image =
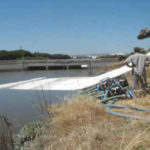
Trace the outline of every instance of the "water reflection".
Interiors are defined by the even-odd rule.
[[[76,93],[76,91],[42,91],[32,90],[28,91],[24,90],[9,90],[5,89],[7,90],[0,90],[0,114],[6,114],[15,127],[16,129],[29,122],[35,121],[40,119],[40,111],[38,111],[38,106],[41,102],[42,104],[43,99],[50,103],[57,103],[61,101],[65,97],[69,98],[72,95]]]

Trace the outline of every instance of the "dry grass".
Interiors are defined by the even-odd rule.
[[[150,131],[149,127],[149,122],[143,122],[134,120],[130,120],[110,115],[106,113],[105,109],[100,105],[99,100],[96,100],[91,97],[79,96],[69,101],[63,102],[65,103],[53,105],[50,109],[51,113],[53,113],[53,117],[51,121],[46,124],[50,127],[45,130],[42,137],[41,137],[40,141],[43,145],[43,150],[135,150],[141,147],[144,148],[148,148],[149,146]],[[40,148],[38,149],[36,146],[36,150],[42,150]],[[34,147],[32,147],[32,150],[35,150]]]
[[[138,131],[138,133],[128,142],[129,143],[124,145],[126,146],[122,149],[122,147],[120,150],[149,150],[150,145],[149,142],[150,135],[149,130],[149,128],[148,128],[143,131]]]
[[[142,96],[142,93],[139,98],[138,96],[136,99],[131,99],[121,100],[117,102],[117,103],[125,105],[134,106],[139,107],[143,107],[150,108],[150,95],[146,94],[148,95]]]
[[[117,143],[119,139],[116,129],[118,125],[119,127],[124,122],[122,118],[115,117],[105,113],[105,109],[102,107],[100,107],[99,101],[95,100],[90,97],[75,97],[73,100],[65,102],[66,103],[56,105],[51,108],[51,110],[54,115],[54,116],[51,123],[52,129],[51,127],[51,132],[47,139],[45,140],[51,141],[45,148],[45,150],[58,150],[62,149],[71,150],[78,150],[76,149],[88,150],[95,149],[93,150],[106,149],[110,149],[112,145],[111,144],[112,142]],[[116,134],[116,137],[111,136],[113,132]],[[115,143],[114,145],[116,149],[117,148]]]
[[[63,132],[67,132],[71,130],[75,127],[81,125],[94,124],[93,120],[101,120],[101,122],[103,118],[103,122],[107,122],[110,119],[115,119],[110,116],[111,115],[106,114],[104,108],[102,107],[100,107],[99,101],[95,100],[91,97],[87,96],[88,97],[78,96],[79,97],[74,97],[73,99],[62,104],[59,104],[52,107],[51,110],[54,115],[53,123],[57,124],[59,128],[63,128]],[[104,119],[103,115],[108,116]],[[67,125],[67,129],[66,127]]]
[[[7,117],[3,115],[0,115],[0,150],[13,150],[13,145],[14,147],[13,142],[12,127],[12,126],[10,122],[9,122]]]
[[[117,62],[110,65],[106,67],[101,67],[100,70],[96,71],[101,74],[102,73],[104,73],[108,71],[112,71],[112,70],[120,67],[123,66],[124,62],[123,61]]]

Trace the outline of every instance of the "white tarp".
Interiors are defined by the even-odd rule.
[[[131,70],[131,69],[126,66],[124,66],[122,67],[114,70],[103,74],[95,77],[72,77],[54,78],[48,78],[42,77],[44,78],[37,78],[29,80],[21,81],[12,83],[2,84],[0,85],[0,89],[9,89],[26,90],[76,90],[84,88],[95,84],[99,82],[99,81],[104,79],[107,78],[115,77],[123,74]]]
[[[2,84],[0,85],[0,89],[9,89],[26,90],[77,90],[82,89],[87,87],[98,83],[102,80],[106,78],[113,78],[124,74],[132,70],[130,69],[132,68],[126,67],[128,66],[124,66],[117,69],[113,70],[109,72],[107,72],[98,76],[92,77],[72,77],[54,78],[44,78],[46,77],[41,78],[37,78],[30,80],[16,82],[12,83]],[[150,53],[147,54],[150,55]]]

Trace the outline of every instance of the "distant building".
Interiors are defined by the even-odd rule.
[[[127,55],[124,53],[110,53],[112,54],[108,54],[111,55]]]
[[[95,59],[99,56],[95,55],[73,55],[72,58],[75,59]]]
[[[109,54],[92,54],[78,55],[73,55],[71,56],[73,60],[74,59],[95,59],[103,57],[107,56],[105,57],[109,56],[122,55],[127,55],[123,53],[111,53]]]
[[[91,56],[90,55],[91,59],[95,59],[99,56],[93,56],[95,55]]]
[[[72,58],[75,59],[86,59],[91,58],[87,55],[72,55]]]

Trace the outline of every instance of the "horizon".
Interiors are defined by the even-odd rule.
[[[108,52],[104,53],[106,52],[98,53],[99,52],[95,53],[85,53],[79,54],[81,53],[75,54],[71,54],[63,53],[55,53],[41,52],[33,51],[21,48],[19,49],[14,50],[0,49],[0,51],[6,51],[11,52],[12,51],[23,50],[28,51],[32,53],[43,53],[47,54],[45,53],[49,54],[53,54],[51,55],[56,54],[68,55],[73,56],[74,55],[74,56],[78,55],[76,56],[80,55],[80,56],[84,55],[82,56],[89,55],[108,55],[119,54],[117,55],[121,54],[126,55],[130,53],[131,52],[127,53],[117,52],[118,53],[111,52],[113,53],[106,53]]]
[[[141,1],[137,0],[130,1],[130,0],[123,1],[109,0],[111,1],[97,0],[93,1],[87,0],[79,1],[81,0],[62,0],[64,1],[57,0],[53,1],[51,0],[47,1],[37,0],[38,1],[30,0],[22,1],[18,0],[10,1],[11,0],[6,1],[2,0],[0,3],[0,8],[1,16],[0,14],[1,26],[0,49],[12,50],[13,49],[19,49],[20,47],[31,50],[31,52],[50,53],[54,54],[55,53],[66,54],[70,55],[98,53],[128,53],[132,52],[134,47],[137,46],[142,47],[146,49],[150,48],[150,39],[138,40],[137,36],[140,30],[150,25],[150,11],[149,9],[150,1],[146,0]]]

